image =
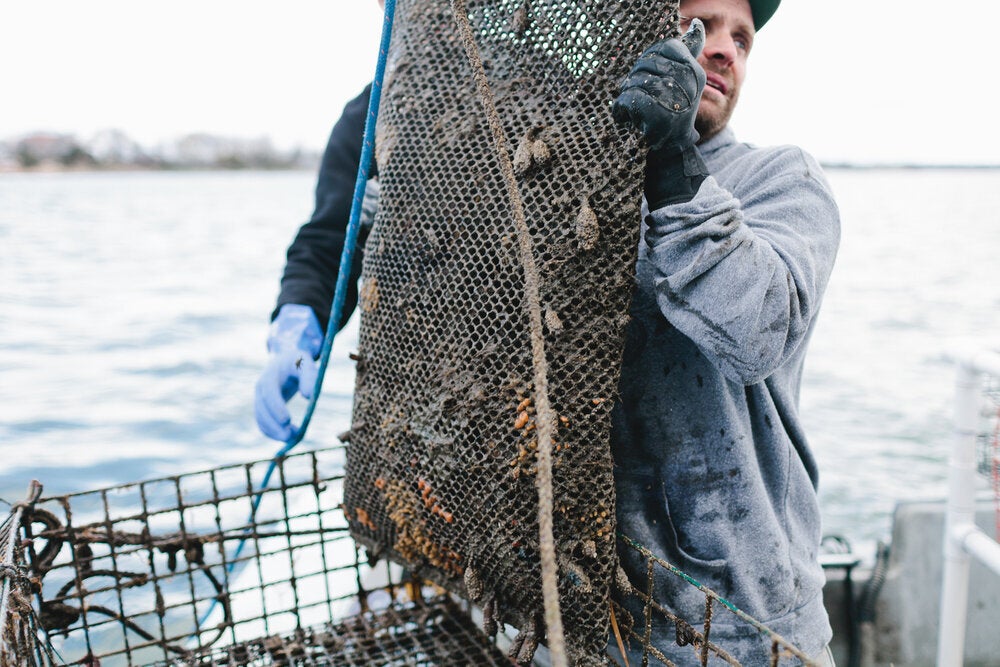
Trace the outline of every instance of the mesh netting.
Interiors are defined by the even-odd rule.
[[[676,29],[676,3],[545,0],[473,0],[456,17],[448,0],[399,0],[377,135],[382,202],[364,256],[357,383],[345,489],[345,510],[354,536],[374,558],[389,556],[428,578],[483,604],[488,612],[534,634],[540,632],[543,607],[539,550],[539,449],[546,445],[538,431],[550,430],[555,548],[559,571],[558,587],[568,648],[577,663],[604,650],[608,635],[608,591],[616,563],[612,463],[607,445],[638,244],[642,174],[641,154],[629,134],[615,127],[608,110],[619,84],[645,47]],[[490,91],[477,90],[475,54],[471,63],[462,41],[462,28],[470,29]],[[532,336],[544,344],[547,387],[538,387],[538,358],[532,355]],[[502,126],[489,128],[484,106],[494,105]],[[522,207],[530,244],[514,223]],[[548,401],[554,413],[544,425],[538,407]],[[505,164],[517,185],[513,193],[505,180]]]

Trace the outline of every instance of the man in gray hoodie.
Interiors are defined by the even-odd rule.
[[[650,145],[637,281],[613,432],[619,530],[710,588],[824,664],[832,664],[827,648],[832,634],[822,600],[824,577],[818,558],[821,535],[817,465],[804,434],[798,408],[803,361],[839,244],[839,214],[830,189],[815,160],[796,147],[759,148],[737,142],[727,124],[737,101],[756,32],[777,8],[778,0],[682,0],[681,12],[687,35],[655,44],[639,60],[612,109],[618,121],[635,127]],[[727,613],[714,616],[710,637],[745,665],[770,664],[770,639]],[[704,618],[705,595],[671,574],[657,575],[654,598],[688,621]],[[673,625],[660,618],[652,628],[656,646],[679,665],[693,663],[693,649],[677,647]],[[622,546],[623,566],[633,583],[645,591],[647,563],[632,550]],[[642,624],[641,606],[629,605],[637,621]]]

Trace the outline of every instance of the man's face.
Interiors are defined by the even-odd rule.
[[[752,14],[748,0],[682,0],[680,7],[682,33],[688,29],[692,18],[701,18],[706,30],[705,46],[698,60],[706,72],[707,82],[700,102],[695,125],[703,141],[712,137],[726,126],[735,108],[745,75],[747,58],[750,51],[755,33]]]

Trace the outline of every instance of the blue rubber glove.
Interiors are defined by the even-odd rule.
[[[260,429],[267,437],[284,442],[289,441],[298,429],[292,423],[287,403],[297,392],[307,399],[311,397],[318,373],[318,364],[316,360],[322,349],[324,334],[312,309],[306,305],[284,304],[271,325],[268,340],[269,360],[255,386],[255,418]]]

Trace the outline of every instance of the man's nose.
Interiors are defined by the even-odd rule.
[[[715,31],[715,34],[707,34],[702,57],[718,65],[729,66],[735,61],[737,54],[737,48],[734,40],[729,35],[721,34]]]

